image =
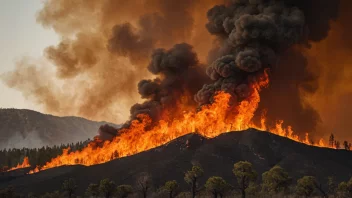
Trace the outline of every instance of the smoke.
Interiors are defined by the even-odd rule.
[[[65,0],[46,0],[37,15],[37,22],[48,28],[52,28],[62,39],[57,45],[47,47],[43,52],[44,58],[51,62],[39,63],[33,59],[24,59],[13,72],[8,73],[2,79],[5,84],[22,92],[25,97],[42,106],[45,112],[60,115],[74,115],[96,120],[105,120],[115,122],[122,122],[127,119],[130,106],[140,101],[136,87],[140,79],[152,77],[147,68],[149,60],[154,48],[170,48],[176,43],[187,42],[192,44],[199,55],[201,61],[205,60],[207,51],[212,44],[210,37],[206,32],[204,25],[206,18],[204,14],[208,8],[214,5],[217,1],[207,0],[147,0],[132,0],[127,2],[120,0],[87,1],[81,0],[75,1]]]
[[[251,83],[256,74],[261,73],[266,69],[270,69],[270,87],[261,93],[261,102],[255,118],[259,118],[263,111],[267,109],[267,119],[274,122],[268,124],[273,126],[276,120],[283,119],[302,135],[307,132],[314,132],[320,120],[318,112],[308,103],[303,101],[304,96],[314,94],[318,90],[317,75],[319,71],[318,67],[308,67],[308,62],[303,53],[305,45],[309,47],[311,42],[320,41],[326,37],[330,28],[330,20],[336,20],[339,2],[331,0],[317,1],[296,1],[284,0],[280,1],[268,0],[232,0],[223,5],[216,5],[207,12],[208,22],[206,26],[210,33],[217,36],[218,41],[216,47],[210,51],[209,58],[210,65],[207,69],[207,74],[215,83],[206,85],[196,94],[195,99],[200,105],[212,102],[214,94],[220,90],[224,91],[232,95],[233,101],[239,101],[247,100],[251,92]]]
[[[318,128],[321,134],[324,134],[326,138],[332,133],[341,141],[345,140],[352,141],[349,129],[352,127],[348,119],[352,111],[350,107],[351,94],[352,92],[351,71],[352,59],[349,57],[352,52],[352,38],[351,40],[352,29],[349,24],[349,22],[352,16],[349,11],[352,7],[352,2],[347,0],[340,0],[339,13],[336,21],[331,22],[331,29],[327,38],[322,41],[317,43],[313,43],[311,49],[304,51],[308,62],[309,68],[319,68],[317,82],[319,86],[316,92],[305,97],[305,101],[316,109],[320,116],[322,121]]]
[[[341,117],[346,114],[324,105],[328,103],[335,105],[345,104],[350,96],[349,77],[349,55],[351,48],[349,20],[349,9],[352,5],[348,0],[202,0],[133,0],[129,1],[115,0],[91,1],[47,0],[36,18],[43,26],[52,28],[63,38],[57,46],[49,46],[44,53],[46,58],[54,65],[56,75],[46,76],[46,67],[30,65],[25,61],[20,63],[16,70],[2,78],[8,85],[21,91],[24,95],[38,103],[42,104],[47,112],[58,114],[70,114],[116,122],[124,121],[130,110],[130,118],[135,119],[139,113],[149,114],[153,120],[174,118],[180,110],[211,103],[216,92],[222,90],[232,95],[231,104],[236,106],[240,101],[248,100],[253,90],[252,83],[257,80],[258,75],[269,69],[271,86],[261,92],[261,101],[255,118],[258,119],[263,111],[267,110],[269,125],[274,125],[276,120],[282,119],[301,135],[307,132],[324,132],[322,123],[327,123],[329,130],[343,123]],[[208,65],[205,72],[212,81],[208,82],[204,76],[203,65],[206,61]],[[333,121],[328,117],[332,113],[341,115]],[[56,81],[63,81],[59,87]]]
[[[138,90],[142,98],[147,99],[144,103],[132,106],[131,111],[131,119],[136,119],[138,114],[147,114],[155,121],[160,119],[160,116],[166,116],[163,111],[167,110],[168,115],[162,119],[170,119],[177,115],[176,112],[178,112],[181,104],[184,111],[187,106],[195,108],[196,104],[190,96],[193,96],[207,80],[206,75],[199,65],[198,58],[191,45],[184,43],[180,44],[177,44],[172,48],[168,50],[162,49],[157,49],[153,52],[151,61],[147,69],[153,74],[158,76],[158,78],[151,80],[141,80],[138,85]]]

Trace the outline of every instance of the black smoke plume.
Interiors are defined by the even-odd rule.
[[[250,86],[251,80],[256,74],[261,73],[266,69],[270,69],[271,86],[261,94],[261,101],[257,117],[261,114],[261,110],[268,109],[267,117],[272,121],[283,119],[294,126],[300,133],[314,131],[319,119],[318,113],[310,106],[301,102],[302,94],[313,93],[317,90],[316,77],[313,72],[308,69],[307,62],[297,46],[309,46],[310,41],[318,41],[326,37],[330,28],[329,22],[337,17],[339,1],[329,0],[318,1],[314,0],[231,0],[222,5],[216,5],[207,12],[208,22],[206,26],[209,32],[217,37],[217,46],[209,54],[210,64],[206,71],[208,75],[214,82],[206,85],[195,95],[195,100],[201,105],[211,103],[216,92],[222,90],[232,95],[233,101],[241,101],[247,99],[251,92]]]
[[[163,114],[163,110],[168,109],[169,118],[173,118],[179,107],[177,104],[182,97],[186,97],[192,96],[196,93],[207,80],[207,78],[199,63],[197,56],[191,45],[184,43],[180,44],[177,44],[172,48],[168,50],[162,49],[155,49],[151,57],[151,60],[148,66],[148,70],[153,74],[159,76],[153,80],[143,80],[138,83],[138,91],[142,98],[147,100],[143,103],[132,106],[131,110],[131,119],[136,119],[137,114],[147,114],[155,121],[159,120]],[[196,105],[192,98],[189,100],[183,100],[182,103],[183,107],[188,106],[196,107]]]

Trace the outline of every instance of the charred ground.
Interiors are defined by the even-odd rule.
[[[163,146],[132,156],[119,159],[103,164],[88,167],[80,166],[68,166],[51,169],[32,175],[25,175],[27,170],[20,170],[8,173],[3,173],[0,178],[0,189],[12,184],[20,193],[26,193],[30,192],[39,193],[49,192],[59,189],[64,180],[70,178],[74,178],[79,185],[77,190],[77,194],[83,194],[85,190],[90,183],[95,183],[104,178],[109,178],[113,180],[118,184],[129,184],[134,185],[136,180],[142,172],[146,172],[152,175],[153,183],[155,187],[161,186],[165,182],[169,180],[177,180],[183,189],[187,188],[183,180],[184,173],[191,168],[192,163],[200,164],[203,168],[205,174],[199,182],[204,185],[205,180],[211,176],[220,176],[230,183],[235,183],[235,178],[232,172],[233,164],[241,160],[246,160],[252,163],[259,176],[264,172],[271,168],[275,165],[279,165],[286,169],[290,175],[294,180],[305,175],[315,176],[319,182],[324,184],[329,176],[334,176],[338,182],[349,179],[352,175],[352,171],[350,168],[352,165],[352,153],[348,151],[314,147],[295,142],[283,137],[281,137],[268,133],[258,131],[253,129],[240,132],[226,133],[212,139],[206,139],[196,134],[187,135],[177,139]]]

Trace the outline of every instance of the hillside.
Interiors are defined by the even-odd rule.
[[[314,147],[295,142],[285,138],[268,133],[259,131],[251,129],[241,132],[235,132],[224,134],[212,139],[205,139],[198,135],[194,134],[183,136],[165,145],[136,155],[115,160],[108,163],[88,167],[78,166],[68,166],[51,169],[32,175],[25,175],[27,170],[21,170],[3,174],[0,178],[0,188],[10,185],[17,187],[18,191],[24,193],[30,192],[41,193],[60,189],[62,181],[70,177],[75,178],[79,185],[77,194],[82,194],[86,188],[90,183],[95,183],[102,179],[107,178],[113,179],[118,184],[135,184],[136,179],[140,173],[147,172],[152,175],[154,186],[159,186],[169,180],[177,180],[180,184],[182,188],[186,188],[183,178],[185,171],[191,168],[192,163],[198,163],[203,167],[205,174],[200,183],[203,184],[208,177],[216,175],[222,177],[231,183],[235,183],[235,179],[232,172],[233,164],[241,160],[246,160],[253,163],[254,167],[260,175],[275,165],[279,165],[286,169],[292,178],[296,179],[304,175],[309,175],[316,176],[318,181],[325,184],[328,176],[335,176],[337,181],[348,180],[352,175],[352,153],[344,150],[337,150]]]
[[[55,145],[59,145],[62,143],[68,143],[82,141],[92,138],[97,134],[99,127],[105,122],[96,122],[77,117],[60,117],[44,114],[30,110],[10,109],[0,109],[0,149],[7,148],[20,148],[25,147],[29,148]]]

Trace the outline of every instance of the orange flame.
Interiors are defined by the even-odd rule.
[[[26,168],[30,167],[31,166],[29,162],[29,158],[27,157],[25,157],[21,165],[19,162],[16,167],[13,167],[5,171],[8,172],[19,169]]]
[[[178,118],[171,120],[161,120],[150,129],[152,121],[150,117],[144,114],[138,115],[138,119],[132,121],[130,127],[119,130],[120,135],[115,137],[112,141],[105,141],[101,147],[97,147],[94,142],[91,143],[81,151],[70,152],[70,148],[64,149],[62,154],[48,162],[43,166],[30,171],[30,174],[56,167],[66,165],[82,165],[89,166],[104,163],[120,157],[130,156],[165,144],[179,137],[192,133],[197,133],[207,138],[212,138],[226,132],[243,130],[250,128],[256,128],[264,131],[268,129],[265,123],[265,115],[262,116],[261,125],[257,126],[251,122],[260,101],[260,97],[259,93],[262,87],[266,87],[269,83],[268,75],[265,71],[259,81],[251,83],[252,92],[250,96],[247,100],[241,101],[236,107],[230,107],[229,103],[231,98],[230,94],[223,92],[218,92],[214,99],[213,103],[202,107],[198,112],[194,111],[185,112]],[[291,127],[282,128],[283,121],[278,121],[275,128],[269,129],[272,133],[292,139],[292,140],[312,145],[307,134],[306,138],[302,140],[296,135],[294,135]],[[325,146],[325,144],[321,141],[314,146]]]

